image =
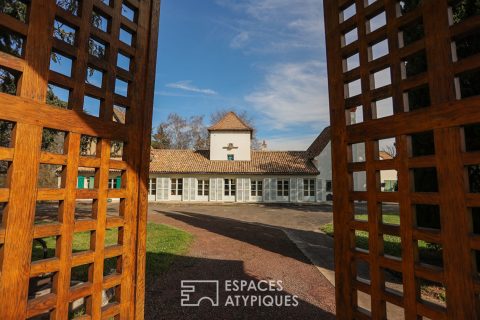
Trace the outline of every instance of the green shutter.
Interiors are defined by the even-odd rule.
[[[89,182],[89,189],[93,189],[94,187],[94,177],[92,177],[94,176],[90,177]]]
[[[121,176],[117,176],[116,179],[116,188],[119,189],[121,188]]]
[[[83,176],[78,176],[77,183],[77,188],[79,189],[83,189],[84,187],[84,183],[85,177]]]

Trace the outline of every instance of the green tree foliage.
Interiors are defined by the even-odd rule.
[[[0,0],[0,12],[1,12],[19,20],[26,23],[27,6],[25,2],[18,0]]]
[[[46,99],[46,103],[60,108],[67,109],[68,107],[68,102],[62,100],[58,98],[59,97],[55,95],[53,91],[52,86],[49,85],[48,87]]]
[[[453,5],[453,19],[454,23],[458,23],[465,19],[476,15],[480,15],[480,0],[463,0],[459,1]]]
[[[0,147],[10,147],[11,131],[12,133],[13,128],[13,124],[9,122],[4,121],[0,121]]]
[[[0,92],[9,94],[14,95],[16,95],[17,87],[18,75],[17,75],[13,72],[11,72],[8,70],[0,68]]]
[[[56,0],[56,5],[71,13],[74,15],[78,15],[79,6],[79,2],[76,0]]]

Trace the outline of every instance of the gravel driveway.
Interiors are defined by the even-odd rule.
[[[321,206],[283,207],[252,205],[167,205],[155,204],[150,206],[149,221],[166,224],[190,232],[196,239],[186,256],[178,257],[168,272],[160,279],[148,279],[146,299],[146,319],[335,319],[335,289],[277,226],[295,229],[302,228],[307,232],[318,229],[319,224],[331,221],[331,213]],[[220,280],[219,307],[213,307],[204,302],[198,307],[181,307],[181,280]],[[268,280],[281,281],[284,290],[273,293],[253,291],[227,292],[224,285],[227,280],[245,280],[258,285],[260,280]],[[265,296],[273,296],[284,303],[294,295],[298,306],[269,307],[265,306],[255,308],[244,302],[237,303],[233,306],[225,304],[232,295],[240,295],[249,299],[253,296],[257,296],[259,300],[266,301]],[[211,293],[211,288],[201,292],[207,294]]]

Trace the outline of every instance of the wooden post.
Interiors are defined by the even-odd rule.
[[[403,310],[406,319],[425,317],[433,319],[475,319],[479,317],[477,306],[480,289],[473,260],[474,250],[479,250],[480,236],[472,233],[471,208],[480,206],[480,197],[469,190],[465,166],[480,164],[479,152],[465,152],[463,126],[469,124],[480,124],[480,94],[467,98],[456,95],[461,90],[453,84],[464,85],[454,79],[466,72],[478,70],[478,52],[473,52],[470,57],[455,61],[452,56],[452,43],[478,29],[480,16],[473,15],[450,26],[449,6],[458,2],[445,0],[427,0],[405,3],[394,0],[379,0],[370,3],[362,0],[324,0],[326,33],[332,139],[333,172],[337,318],[342,319],[362,318],[385,319],[393,309],[386,306],[387,302]],[[418,226],[414,206],[422,204],[438,206],[440,210],[440,231]],[[422,240],[436,243],[442,246],[443,262],[439,267],[427,265],[420,258],[417,242]],[[434,281],[444,286],[447,307],[422,300],[421,280]],[[419,192],[414,185],[415,169],[434,168],[437,174],[437,191]],[[433,133],[435,153],[419,156],[414,155],[413,133]],[[394,202],[399,204],[400,226],[390,226],[383,223],[379,207],[379,202]],[[378,174],[379,170],[398,170],[398,192],[388,193],[380,191]],[[390,234],[401,238],[401,260],[384,256],[383,234]],[[378,139],[395,138],[396,158],[388,161],[378,161]],[[383,270],[391,270],[402,273],[402,294],[396,294],[386,290]],[[356,281],[354,262],[358,259],[369,262],[371,279],[370,283]],[[384,98],[393,98],[393,115],[379,119],[373,103]],[[356,230],[369,231],[369,252],[355,250],[352,236]],[[349,145],[363,142],[366,147],[366,162],[353,163],[348,153]],[[367,178],[367,192],[352,191],[352,173],[366,170]],[[425,55],[427,68],[412,75],[405,72],[413,55]],[[354,220],[353,209],[355,200],[367,201],[368,223]],[[373,73],[389,67],[391,83],[377,89],[372,81]],[[410,104],[413,100],[411,90],[424,87],[428,90],[422,98],[430,104],[413,110]],[[357,307],[357,289],[371,296],[371,309],[366,314]],[[347,124],[344,114],[359,106],[363,108],[363,123]],[[388,53],[375,59],[371,56],[372,46],[384,40],[388,41]],[[356,96],[346,94],[345,85],[356,80],[361,80],[362,92]],[[343,69],[347,58],[359,53],[359,67],[348,70]],[[385,14],[386,25],[380,25],[373,31],[368,28],[370,21],[380,14]],[[346,45],[343,36],[357,28],[358,39]],[[354,4],[354,15],[344,21],[342,12]],[[418,37],[408,42],[404,41],[401,32]],[[413,26],[416,34],[409,34],[407,29]]]
[[[0,12],[0,26],[25,38],[24,54],[20,57],[0,52],[0,68],[7,68],[21,75],[16,96],[0,92],[0,121],[9,121],[14,123],[11,147],[0,149],[0,159],[10,161],[7,188],[0,189],[0,201],[7,203],[0,232],[0,319],[22,319],[47,314],[53,319],[68,319],[70,303],[84,298],[86,302],[86,318],[95,318],[143,319],[145,246],[147,199],[144,182],[148,173],[149,150],[160,4],[158,0],[139,1],[129,0],[128,4],[134,12],[133,18],[123,15],[121,0],[112,0],[109,6],[100,0],[82,0],[76,11],[57,6],[54,0],[35,0],[28,3],[26,23]],[[34,224],[36,200],[60,201],[57,223]],[[58,190],[37,187],[39,165],[63,166]],[[55,257],[31,262],[33,239],[56,237]],[[62,154],[58,154],[42,149],[42,134],[46,128],[64,132],[66,136]],[[51,290],[42,295],[28,297],[29,279],[51,273],[53,281]],[[51,52],[57,52],[71,59],[73,63],[70,77],[50,70]],[[69,94],[67,105],[48,105],[46,101],[49,83],[68,90]],[[77,184],[78,169],[84,167],[96,171],[94,189],[80,189]],[[89,199],[94,203],[92,220],[75,220],[76,206],[81,199]],[[80,154],[83,135],[98,139],[96,155],[87,157]],[[79,252],[75,250],[74,235],[81,232],[91,232],[90,250]],[[89,265],[88,281],[72,286],[71,280],[72,268]],[[99,117],[84,112],[84,99],[86,95],[101,100],[101,108]],[[98,87],[86,83],[87,67],[93,67],[103,72],[102,86]],[[54,20],[74,30],[73,41],[63,41],[54,28]],[[111,141],[121,141],[125,145],[123,159],[110,159]],[[112,122],[112,111],[116,104],[127,109],[126,124]],[[122,172],[122,183],[119,189],[109,190],[108,181],[111,170]],[[106,44],[105,57],[98,57],[91,54],[90,38]],[[119,216],[107,216],[108,198],[121,198]],[[106,229],[118,228],[119,240],[115,245],[105,247]],[[104,259],[116,257],[118,262],[116,273],[104,276]],[[117,77],[128,82],[128,95],[123,96],[114,91]],[[130,58],[130,70],[126,71],[116,65],[119,51]],[[105,16],[108,26],[105,31],[91,22],[94,13]],[[119,40],[121,28],[130,30],[133,40],[130,45]],[[104,305],[102,291],[115,287],[115,299]]]

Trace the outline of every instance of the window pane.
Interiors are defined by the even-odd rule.
[[[327,181],[326,184],[326,191],[330,192],[332,189],[332,183],[331,181]]]

